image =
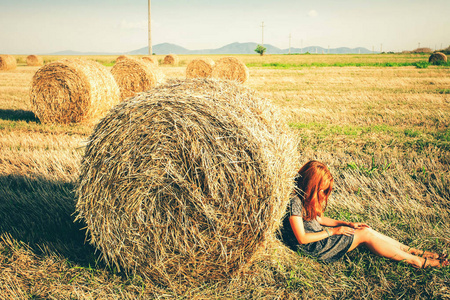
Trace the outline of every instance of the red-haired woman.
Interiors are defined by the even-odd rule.
[[[326,208],[328,199],[333,187],[333,177],[325,165],[317,161],[310,161],[301,168],[296,177],[295,182],[296,187],[294,195],[291,199],[288,213],[283,221],[283,240],[294,249],[299,249],[307,254],[327,263],[335,262],[346,253],[363,244],[375,254],[398,261],[404,261],[418,268],[448,266],[449,262],[446,255],[423,251],[409,247],[372,229],[366,223],[355,223],[336,220],[323,216],[323,212]]]

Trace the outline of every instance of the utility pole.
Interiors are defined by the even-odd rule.
[[[152,49],[151,32],[151,0],[148,0],[148,47],[149,55],[152,55]]]
[[[418,44],[418,48],[420,48],[420,41]]]
[[[328,53],[326,54],[330,54],[330,46],[328,44]]]
[[[264,28],[265,26],[263,21],[261,26],[262,30],[262,46],[264,46]]]
[[[291,54],[291,34],[290,32],[289,39],[289,54]]]
[[[382,50],[382,43],[380,46],[380,55],[383,51]]]
[[[302,55],[303,43],[303,39],[301,39],[301,45],[300,52]]]
[[[374,54],[374,46],[372,46],[372,54]]]

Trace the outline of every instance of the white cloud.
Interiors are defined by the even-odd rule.
[[[319,14],[314,10],[312,10],[308,12],[308,16],[311,17],[315,17]]]
[[[122,20],[119,26],[120,29],[131,30],[137,29],[142,30],[146,30],[148,27],[148,23],[147,21],[129,22],[125,20]]]

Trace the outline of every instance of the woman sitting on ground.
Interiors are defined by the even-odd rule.
[[[449,266],[447,255],[424,251],[409,247],[372,229],[366,223],[355,223],[336,220],[322,216],[326,208],[328,199],[333,187],[333,177],[325,165],[317,161],[310,161],[301,168],[296,177],[295,182],[296,188],[290,203],[289,211],[283,222],[283,240],[295,250],[299,249],[303,252],[326,263],[334,262],[350,251],[363,244],[375,254],[398,261],[404,261],[418,268]]]

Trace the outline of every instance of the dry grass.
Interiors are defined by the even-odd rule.
[[[211,76],[212,78],[216,78],[228,80],[234,80],[244,84],[248,80],[249,76],[249,71],[245,64],[240,60],[235,57],[225,57],[218,60],[215,64],[212,71]]]
[[[112,67],[111,72],[120,89],[121,99],[124,100],[133,96],[137,93],[151,89],[161,82],[163,77],[154,65],[142,60],[130,59],[126,59],[117,63]]]
[[[26,61],[28,66],[42,66],[43,64],[43,58],[39,56],[33,55],[28,55]]]
[[[91,125],[47,125],[38,123],[30,111],[28,88],[36,68],[19,63],[18,69],[0,72],[0,184],[1,212],[3,239],[0,243],[0,294],[7,298],[100,298],[123,299],[173,298],[287,299],[310,298],[333,299],[375,299],[384,298],[449,299],[450,270],[420,270],[379,258],[362,249],[353,251],[335,264],[322,265],[307,257],[291,253],[277,243],[269,243],[264,256],[259,257],[242,276],[218,285],[206,284],[180,294],[137,276],[127,276],[100,262],[93,249],[84,243],[84,232],[79,230],[84,224],[72,223],[75,206],[74,184],[77,179],[84,145],[93,129]],[[336,180],[335,189],[329,207],[328,216],[351,221],[365,221],[376,229],[412,246],[440,251],[449,249],[450,175],[450,118],[449,69],[431,66],[426,69],[413,68],[337,67],[294,69],[274,69],[250,67],[252,75],[246,84],[267,99],[289,118],[289,124],[301,139],[298,148],[301,158],[299,166],[309,159],[318,159],[328,164]],[[345,55],[263,56],[269,62],[294,63],[316,61],[330,63],[337,61],[379,62],[428,60],[428,55]],[[185,65],[196,56],[180,56],[180,67],[161,66],[161,71],[169,78],[185,78]],[[261,63],[259,55],[237,56],[246,63]],[[116,58],[112,57],[86,57],[108,63]],[[43,57],[48,61],[62,57]],[[222,56],[209,56],[215,60]],[[26,247],[18,241],[28,242]]]
[[[187,66],[186,69],[186,78],[207,78],[211,76],[212,71],[215,64],[213,60],[210,58],[206,57],[204,58],[200,58],[192,60]]]
[[[40,68],[33,77],[31,85],[30,98],[32,110],[38,119],[43,123],[64,123],[95,122],[104,115],[111,107],[119,102],[119,89],[114,79],[107,69],[98,63],[92,61],[79,59],[64,59],[59,61],[50,63]]]
[[[17,66],[15,57],[11,55],[0,55],[0,71],[11,70],[15,69],[16,67]]]
[[[278,227],[289,199],[298,160],[295,137],[290,135],[286,124],[268,102],[255,97],[254,93],[234,83],[212,80],[173,81],[146,93],[142,93],[117,106],[95,128],[82,163],[77,208],[80,218],[86,222],[92,244],[101,249],[106,261],[130,272],[143,275],[154,281],[182,290],[234,276],[253,261]]]

